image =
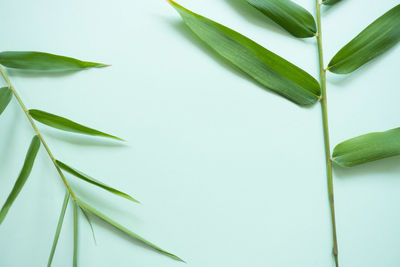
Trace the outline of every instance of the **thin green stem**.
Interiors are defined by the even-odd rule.
[[[322,3],[316,0],[317,22],[318,32],[316,35],[318,46],[319,65],[320,73],[320,80],[322,92],[322,95],[320,100],[322,112],[323,129],[325,149],[326,167],[328,188],[330,208],[331,214],[332,232],[333,238],[333,254],[335,261],[336,267],[340,266],[339,265],[338,258],[338,249],[336,227],[334,196],[333,178],[332,169],[332,164],[330,148],[329,130],[328,123],[327,99],[326,84],[326,69],[324,68],[323,51],[322,37],[321,16],[321,7]]]
[[[69,185],[64,175],[61,170],[58,166],[55,158],[44,139],[34,121],[30,115],[28,110],[14,87],[2,66],[0,66],[0,72],[6,82],[8,86],[12,91],[20,106],[23,110],[29,121],[36,134],[39,138],[44,147],[53,163],[62,180],[73,199],[74,201],[76,198],[76,196]]]
[[[73,267],[77,267],[77,260],[78,242],[78,220],[77,207],[78,205],[76,201],[74,199],[73,201],[73,213],[74,231],[74,239],[73,258]]]

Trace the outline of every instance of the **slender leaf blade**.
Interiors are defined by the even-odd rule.
[[[36,157],[38,151],[40,147],[40,142],[39,138],[35,135],[32,140],[30,146],[26,155],[24,163],[19,175],[12,190],[2,208],[0,211],[0,224],[2,223],[6,216],[13,203],[22,189],[30,174]]]
[[[101,219],[118,229],[129,236],[156,250],[161,253],[167,256],[179,261],[183,261],[182,259],[177,256],[162,249],[156,245],[148,241],[142,237],[131,231],[105,215],[100,212],[88,204],[79,199],[76,200],[80,207]]]
[[[313,104],[319,99],[321,92],[319,83],[310,75],[301,69],[244,36],[224,26],[188,10],[173,1],[169,1],[172,6],[176,9],[183,19],[186,24],[195,34],[218,54],[250,76],[265,87],[302,106]]]
[[[54,257],[55,251],[58,243],[59,237],[63,223],[70,196],[70,193],[67,191],[65,195],[61,210],[57,226],[54,238],[53,243],[49,257],[47,267],[51,267],[52,262]]]
[[[61,130],[71,132],[87,135],[97,136],[115,139],[121,141],[125,141],[118,137],[96,130],[85,126],[60,116],[43,111],[34,109],[30,109],[29,112],[33,119],[48,126]]]
[[[141,203],[140,202],[129,195],[125,193],[111,187],[99,181],[80,171],[75,169],[60,161],[56,160],[57,165],[65,171],[87,182],[100,187],[112,193],[132,201],[137,203]]]
[[[12,92],[10,88],[8,87],[3,87],[1,88],[0,89],[0,115],[1,115],[8,105],[12,98]]]
[[[336,4],[341,1],[343,0],[326,0],[322,2],[324,5],[330,5],[331,6]]]
[[[400,41],[400,4],[387,12],[371,24],[345,46],[333,57],[328,66],[328,69],[332,72],[339,74],[347,74],[352,72],[371,60],[386,52]]]
[[[92,68],[106,67],[106,64],[83,61],[69,57],[62,56],[53,54],[40,52],[30,51],[6,51],[0,53],[0,64],[6,67],[24,70],[47,71],[74,71]]]
[[[314,18],[308,11],[299,5],[290,0],[246,0],[248,3],[260,11],[295,37],[301,38],[314,37],[317,31],[316,24]]]
[[[96,238],[93,226],[91,221],[86,211],[80,207],[80,211],[81,210],[89,225],[91,229],[93,239],[95,244],[97,244],[96,239]]]
[[[332,156],[334,162],[343,167],[351,167],[389,157],[400,155],[400,127],[383,132],[375,132],[366,134],[345,141],[337,145],[334,149]]]
[[[73,218],[74,230],[73,234],[74,238],[73,257],[73,267],[77,267],[78,257],[78,217],[77,210],[78,202],[77,204],[75,200],[73,203]]]

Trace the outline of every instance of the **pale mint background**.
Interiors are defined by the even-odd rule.
[[[40,126],[51,148],[58,158],[107,183],[132,194],[145,204],[137,205],[75,180],[73,184],[83,198],[133,230],[187,260],[187,266],[138,245],[95,218],[94,225],[97,236],[97,246],[93,243],[88,223],[82,218],[79,224],[79,267],[180,267],[240,267],[249,266],[310,267],[333,266],[331,255],[331,231],[326,186],[320,109],[319,105],[303,109],[263,89],[216,57],[183,26],[177,13],[163,0],[132,1],[128,0],[101,1],[91,0],[1,1],[1,50],[29,50],[44,51],[112,64],[110,68],[53,76],[10,73],[12,80],[28,107],[46,110],[128,139],[126,146],[111,141],[64,133]],[[336,203],[341,267],[400,267],[400,158],[393,158],[347,170],[335,168]],[[332,146],[348,138],[368,132],[385,130],[400,126],[399,100],[400,96],[399,75],[400,45],[348,77],[328,73],[329,113]],[[0,229],[0,267],[45,267],[64,193],[63,185],[42,148],[31,176]],[[239,1],[231,0],[180,0],[182,4],[241,32],[318,77],[315,40],[297,40]],[[400,1],[346,0],[323,13],[324,41],[326,63],[338,50],[371,22]],[[16,179],[33,132],[14,99],[0,119],[0,204],[4,202]],[[72,213],[69,208],[53,266],[70,267],[72,262]],[[298,0],[300,4],[314,13],[314,0]]]

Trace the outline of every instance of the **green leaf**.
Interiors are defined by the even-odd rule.
[[[84,215],[84,216],[86,219],[91,229],[92,234],[95,245],[97,243],[96,240],[96,238],[93,226],[91,221],[88,215],[85,210],[80,207],[80,209]]]
[[[350,167],[369,162],[389,157],[400,155],[400,127],[383,132],[375,132],[359,136],[348,140],[341,143],[335,147],[332,156],[334,162],[343,167]]]
[[[141,203],[129,195],[113,188],[79,171],[75,169],[60,161],[56,160],[57,165],[64,170],[69,173],[87,182],[100,187],[112,193],[130,200],[137,203]]]
[[[333,5],[343,0],[326,0],[322,2],[324,5]]]
[[[150,247],[167,256],[179,261],[183,261],[182,259],[177,256],[166,251],[157,246],[131,231],[100,212],[88,204],[79,199],[76,200],[80,207],[82,208],[113,226],[129,236],[137,240]]]
[[[59,237],[63,223],[65,215],[66,209],[67,208],[70,196],[70,193],[67,191],[65,195],[59,218],[55,234],[54,238],[53,243],[48,261],[47,267],[51,267],[52,261],[54,257],[54,255],[58,242]]]
[[[315,36],[316,32],[316,24],[314,18],[307,10],[293,2],[289,0],[246,0],[249,4],[253,6],[276,23],[282,27],[295,37],[303,38]]]
[[[32,109],[29,112],[33,119],[46,125],[51,127],[65,131],[71,132],[88,135],[98,136],[110,138],[115,139],[121,141],[125,141],[118,137],[96,130],[77,123],[65,118],[49,113],[40,110]]]
[[[2,223],[8,212],[13,203],[22,189],[25,183],[31,172],[37,153],[40,147],[40,142],[39,138],[35,135],[32,140],[29,148],[25,158],[24,164],[18,178],[17,179],[13,188],[7,199],[0,212],[0,224]]]
[[[384,53],[397,44],[400,40],[400,5],[397,5],[372,23],[357,36],[339,51],[333,58],[328,65],[328,69],[332,72],[339,74],[345,74],[350,73],[357,69],[366,63]]]
[[[12,92],[10,88],[8,87],[4,87],[0,88],[0,115],[1,115],[8,105],[11,100],[12,96]]]
[[[73,257],[73,267],[77,267],[78,248],[78,219],[77,208],[78,202],[77,204],[75,200],[73,203],[73,214],[74,232],[74,238]]]
[[[6,67],[11,68],[26,70],[49,71],[73,71],[91,68],[105,67],[109,65],[99,63],[89,62],[79,60],[69,57],[62,56],[46,53],[41,52],[25,51],[6,51],[0,53],[0,64]]]
[[[196,35],[216,52],[224,58],[256,80],[261,84],[288,99],[300,105],[309,105],[314,103],[319,99],[321,91],[319,83],[310,75],[301,69],[244,36],[224,26],[192,12],[186,9],[173,1],[169,2],[180,14],[187,25]]]

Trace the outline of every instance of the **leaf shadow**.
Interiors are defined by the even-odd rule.
[[[8,74],[11,76],[21,78],[59,78],[73,75],[84,70],[72,71],[36,71],[12,69],[7,69]]]
[[[343,4],[344,0],[340,1],[333,5],[323,5],[322,11],[322,15],[328,15],[339,6]]]
[[[91,146],[96,147],[94,146],[111,147],[125,147],[129,146],[127,142],[123,142],[106,138],[94,136],[76,134],[72,133],[68,133],[61,131],[47,129],[41,130],[42,133],[51,138],[60,141],[66,142],[73,145],[80,146]]]
[[[334,173],[336,178],[343,179],[347,179],[352,177],[361,178],[365,175],[368,174],[378,175],[384,173],[398,173],[400,178],[400,166],[399,162],[400,160],[400,156],[395,156],[397,157],[393,157],[367,163],[357,166],[349,168],[344,168],[334,164]]]
[[[205,54],[211,58],[219,65],[228,70],[232,72],[236,75],[246,80],[255,85],[259,88],[267,92],[284,99],[292,103],[297,105],[296,103],[284,97],[270,89],[266,87],[252,78],[247,74],[231,63],[219,55],[214,51],[191,31],[182,21],[171,20],[167,20],[168,23],[183,36],[192,44],[193,44]],[[310,108],[312,105],[308,106],[301,106],[304,108]]]

